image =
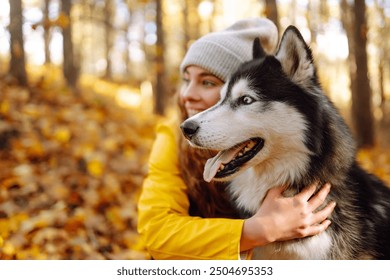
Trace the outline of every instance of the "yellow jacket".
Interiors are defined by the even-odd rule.
[[[153,146],[149,161],[149,173],[144,182],[138,205],[138,230],[147,250],[154,259],[240,259],[240,254],[239,244],[244,220],[216,218],[204,218],[189,216],[189,201],[186,191],[186,186],[182,179],[178,168],[177,139],[177,123],[172,121],[168,123],[160,124],[157,128],[157,136]]]

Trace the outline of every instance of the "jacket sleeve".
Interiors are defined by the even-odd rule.
[[[181,178],[178,168],[177,145],[172,128],[166,125],[160,125],[157,130],[157,137],[154,143],[149,161],[149,172],[144,182],[138,205],[138,230],[147,250],[154,259],[240,259],[239,246],[243,224],[243,220],[193,217],[189,216],[189,201],[186,191],[186,186]]]

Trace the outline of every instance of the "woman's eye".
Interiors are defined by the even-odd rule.
[[[256,100],[249,96],[243,96],[241,99],[242,104],[247,105],[248,105],[254,102]]]
[[[205,80],[204,82],[203,80],[203,85],[208,87],[212,87],[216,85],[215,83],[207,80]]]

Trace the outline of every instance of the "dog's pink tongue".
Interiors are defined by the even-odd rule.
[[[207,160],[204,169],[203,177],[206,182],[210,182],[213,179],[221,165],[230,162],[234,157],[240,150],[242,147],[242,145],[239,145],[227,150],[221,151],[214,157]]]

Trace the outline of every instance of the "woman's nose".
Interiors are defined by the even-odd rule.
[[[199,100],[200,98],[198,91],[195,84],[193,82],[189,82],[187,86],[183,89],[183,99],[185,100],[192,101]]]

